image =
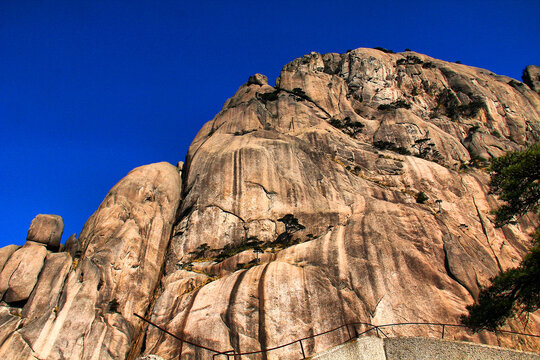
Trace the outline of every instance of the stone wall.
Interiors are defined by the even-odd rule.
[[[437,359],[456,360],[460,359],[477,360],[527,360],[540,359],[540,356],[536,354],[480,344],[419,337],[406,337],[382,339],[375,337],[362,337],[333,348],[312,358],[314,360],[347,360],[351,359],[360,360],[430,360]]]

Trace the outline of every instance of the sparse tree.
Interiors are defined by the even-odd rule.
[[[504,271],[491,280],[491,285],[481,290],[477,303],[467,307],[469,312],[467,316],[462,316],[461,321],[475,332],[482,329],[495,330],[504,324],[507,319],[514,316],[518,313],[533,312],[540,309],[540,230],[537,229],[534,238],[534,245],[518,267]],[[525,151],[513,152],[492,161],[490,187],[492,192],[499,195],[506,203],[495,212],[495,225],[500,227],[513,222],[519,217],[530,211],[538,212],[540,197],[540,144],[535,144]]]

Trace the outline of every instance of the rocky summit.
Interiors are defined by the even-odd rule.
[[[524,83],[478,68],[443,61],[410,51],[399,53],[363,48],[340,54],[308,54],[285,65],[274,87],[263,74],[252,75],[225,104],[222,110],[200,130],[189,149],[184,164],[158,163],[135,168],[108,193],[79,236],[72,235],[64,245],[58,245],[64,226],[59,216],[39,215],[31,224],[26,245],[0,248],[0,359],[112,359],[161,358],[210,359],[214,353],[178,340],[136,316],[142,316],[171,333],[208,348],[221,351],[250,352],[265,350],[353,322],[380,324],[419,322],[456,324],[479,293],[479,289],[502,270],[517,266],[532,243],[530,235],[539,220],[533,216],[523,216],[517,224],[494,228],[491,212],[501,204],[489,191],[488,160],[540,141],[540,105],[538,66],[528,66],[524,73]],[[474,334],[460,327],[445,327],[445,338],[477,342],[539,352],[539,339],[484,332]],[[302,341],[306,355],[320,352],[347,340],[346,329]],[[440,326],[405,326],[384,328],[385,335],[441,337]],[[503,329],[540,334],[540,315],[536,313],[509,321]],[[252,359],[296,359],[301,355],[298,343],[265,353],[241,357]]]

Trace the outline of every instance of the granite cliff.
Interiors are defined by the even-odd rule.
[[[253,75],[225,104],[215,118],[203,126],[190,147],[184,164],[155,163],[134,169],[111,190],[78,236],[71,236],[64,246],[59,243],[64,224],[58,216],[40,215],[31,224],[26,245],[0,248],[0,357],[12,359],[133,359],[142,354],[155,354],[167,359],[183,354],[186,359],[207,359],[212,353],[179,342],[136,318],[134,313],[144,316],[174,333],[213,348],[246,352],[265,349],[336,327],[345,322],[363,321],[378,324],[412,321],[456,323],[487,280],[504,269],[518,265],[530,245],[530,233],[538,222],[536,216],[524,216],[518,224],[495,229],[489,213],[500,204],[488,191],[487,160],[540,141],[540,96],[538,92],[538,67],[529,66],[524,73],[524,83],[477,68],[446,62],[410,51],[396,54],[374,49],[358,49],[342,54],[309,54],[286,65],[273,87],[262,74]],[[475,335],[453,327],[445,337],[540,351],[540,341],[486,333]],[[305,342],[307,352],[315,353],[343,341],[343,334],[335,333]],[[540,315],[509,321],[507,329],[540,334]],[[408,327],[388,329],[389,335],[440,336],[440,327]],[[290,347],[251,357],[257,359],[297,358],[299,349]]]

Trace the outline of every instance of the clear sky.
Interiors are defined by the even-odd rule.
[[[162,161],[175,163],[184,159],[188,146],[200,127],[220,110],[223,104],[250,75],[258,72],[267,75],[272,85],[284,64],[309,52],[344,52],[349,49],[381,46],[398,52],[407,48],[441,59],[480,67],[521,80],[521,72],[527,64],[540,64],[540,1],[339,1],[221,1],[123,0],[0,0],[0,227],[0,246],[24,243],[31,220],[39,213],[60,214],[65,222],[64,240],[72,233],[80,233],[85,221],[97,208],[110,188],[132,169],[140,165]]]

